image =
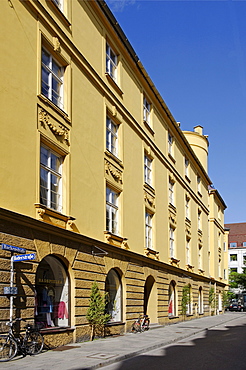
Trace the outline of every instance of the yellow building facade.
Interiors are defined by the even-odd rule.
[[[166,324],[183,319],[181,304],[184,287],[188,285],[190,298],[185,314],[189,318],[223,312],[222,296],[227,283],[227,235],[224,229],[224,211],[226,206],[218,191],[213,188],[207,172],[208,140],[201,126],[196,126],[192,132],[182,132],[105,2],[101,1],[63,0],[7,0],[1,2],[0,18],[1,22],[1,144],[0,241],[2,245],[0,252],[0,319],[3,325],[8,319],[10,296],[4,294],[4,287],[9,286],[11,256],[19,253],[11,250],[11,246],[25,249],[27,253],[35,253],[35,259],[14,262],[14,283],[19,292],[14,298],[14,314],[35,321],[42,326],[48,344],[57,345],[88,338],[89,329],[86,317],[92,283],[96,280],[101,290],[109,293],[108,311],[112,317],[107,326],[108,334],[127,332],[139,314],[148,313],[152,324]],[[209,298],[212,288],[217,304],[212,307]]]

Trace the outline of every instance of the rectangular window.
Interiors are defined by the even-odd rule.
[[[246,265],[246,255],[243,255],[243,264]]]
[[[223,277],[225,281],[227,278],[227,271],[228,270],[224,269],[224,272]]]
[[[173,155],[173,137],[169,131],[168,133],[168,152],[172,157]]]
[[[186,218],[190,220],[190,198],[186,196],[185,201],[185,206]]]
[[[147,97],[144,97],[143,102],[143,118],[144,122],[148,123],[150,126],[150,104],[146,98]]]
[[[146,243],[146,248],[153,249],[152,234],[152,221],[153,215],[147,211],[146,210],[145,217],[145,225]]]
[[[174,207],[174,183],[170,178],[169,180],[169,204],[173,205]]]
[[[202,211],[198,210],[198,230],[202,230],[201,219],[201,212]]]
[[[189,158],[188,160],[185,156],[184,161],[185,171],[185,175],[188,179],[189,177]]]
[[[116,156],[118,156],[118,125],[113,122],[109,117],[107,117],[106,122],[106,147],[110,152]]]
[[[186,263],[187,265],[191,265],[190,250],[190,239],[187,239],[186,242]]]
[[[243,247],[246,247],[246,242],[243,242]]]
[[[59,212],[63,211],[62,210],[62,157],[57,154],[45,146],[41,146],[40,165],[40,203],[46,206]]]
[[[117,81],[117,56],[116,54],[108,43],[106,45],[106,74],[107,72],[116,83]]]
[[[46,49],[42,48],[42,79],[41,90],[42,94],[52,101],[56,105],[62,109],[64,105],[63,102],[63,83],[64,69],[53,57]]]
[[[230,254],[230,261],[232,262],[233,261],[237,261],[237,254]]]
[[[202,270],[202,266],[203,268],[202,263],[202,247],[200,244],[198,247],[198,269]]]
[[[118,201],[119,193],[115,192],[111,188],[107,187],[106,190],[106,230],[114,234],[118,234],[118,212],[119,210],[118,205]]]
[[[229,244],[230,248],[236,248],[237,246],[237,242],[232,242]]]
[[[199,176],[197,176],[197,192],[201,194],[201,177]]]
[[[175,258],[175,238],[174,240],[175,229],[171,226],[170,225],[169,234],[169,246],[170,254],[170,258]]]
[[[144,180],[148,185],[152,185],[152,160],[149,156],[145,155],[144,158]]]

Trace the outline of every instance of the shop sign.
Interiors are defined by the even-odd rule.
[[[28,260],[32,260],[36,258],[36,253],[29,253],[31,254],[20,255],[12,256],[12,261],[15,262],[23,261]]]
[[[6,250],[19,253],[24,253],[22,254],[26,253],[26,249],[10,245],[9,245],[2,243],[1,242],[2,246],[2,250]]]
[[[18,288],[16,287],[4,287],[4,294],[7,295],[17,295],[18,293]]]

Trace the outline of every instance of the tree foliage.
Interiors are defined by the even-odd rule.
[[[90,325],[91,329],[91,335],[90,340],[93,340],[95,336],[96,332],[97,332],[102,335],[103,334],[104,336],[104,330],[105,324],[109,321],[110,317],[110,315],[106,313],[105,312],[105,304],[106,294],[101,294],[97,282],[95,281],[92,286],[91,288],[90,301],[89,307],[87,311],[86,318],[88,321]]]
[[[182,292],[181,309],[182,314],[184,317],[187,311],[187,305],[190,303],[191,299],[190,291],[190,287],[189,285],[185,285],[183,288]]]
[[[246,272],[244,268],[243,273],[231,272],[229,275],[229,282],[230,288],[238,288],[239,286],[243,289],[246,289]]]

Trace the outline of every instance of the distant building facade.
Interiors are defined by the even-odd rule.
[[[47,343],[57,345],[89,338],[89,329],[86,317],[92,283],[96,280],[101,290],[108,292],[107,310],[111,316],[106,333],[122,333],[130,330],[132,322],[141,314],[147,313],[152,323],[165,324],[182,320],[181,307],[183,288],[188,285],[190,299],[187,308],[187,319],[209,315],[212,309],[222,313],[222,294],[227,285],[228,274],[227,233],[224,228],[224,211],[226,206],[218,191],[211,186],[212,182],[207,172],[208,140],[201,126],[196,126],[192,132],[182,131],[170,112],[109,9],[104,1],[32,0],[21,1],[1,2],[0,25],[3,38],[0,69],[2,91],[1,106],[1,142],[0,243],[0,321],[3,325],[9,318],[9,296],[4,295],[4,288],[9,286],[11,254],[16,254],[3,246],[23,248],[27,254],[35,253],[35,259],[14,262],[14,284],[19,290],[14,299],[14,314],[40,324]],[[213,287],[218,307],[209,307],[209,293]]]

